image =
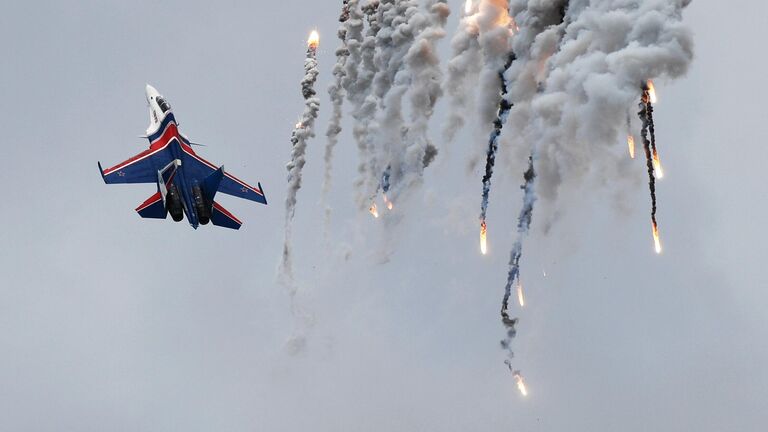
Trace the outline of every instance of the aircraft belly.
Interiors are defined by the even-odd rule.
[[[196,229],[199,225],[199,222],[193,205],[192,204],[191,186],[186,177],[185,167],[186,165],[184,162],[183,153],[177,140],[173,145],[172,151],[175,158],[181,160],[181,166],[178,168],[177,175],[175,182],[182,195],[182,202],[184,211],[191,226]]]

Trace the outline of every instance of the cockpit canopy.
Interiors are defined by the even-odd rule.
[[[170,105],[163,97],[159,96],[155,99],[159,107],[163,113],[165,113],[171,109]]]

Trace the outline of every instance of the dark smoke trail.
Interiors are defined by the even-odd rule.
[[[343,115],[343,104],[346,94],[343,84],[346,74],[346,64],[350,54],[347,44],[347,32],[346,21],[350,18],[349,0],[344,0],[339,20],[342,24],[338,30],[337,35],[342,42],[336,52],[337,62],[333,70],[334,82],[329,86],[328,91],[333,107],[331,119],[326,134],[328,141],[324,152],[325,170],[322,188],[321,201],[325,210],[324,233],[327,234],[330,223],[330,209],[327,205],[327,198],[331,188],[333,153],[338,141],[338,137],[342,130],[341,123]]]
[[[498,142],[502,132],[503,127],[506,122],[513,104],[508,101],[508,83],[505,75],[513,63],[516,59],[514,52],[510,52],[507,60],[503,68],[499,73],[499,77],[501,84],[501,99],[499,105],[498,115],[494,121],[494,129],[490,135],[485,169],[485,173],[482,179],[483,187],[480,218],[482,227],[485,227],[491,184],[495,162],[496,154],[498,150]]]
[[[518,237],[512,249],[510,260],[510,266],[501,311],[502,322],[507,331],[506,337],[500,341],[501,346],[508,354],[508,358],[505,362],[512,371],[511,360],[514,356],[511,346],[512,339],[516,336],[516,326],[518,319],[510,317],[508,310],[509,308],[509,300],[512,294],[512,288],[516,280],[519,284],[520,268],[520,262],[522,255],[523,238],[529,231],[532,221],[534,206],[536,199],[534,188],[534,183],[536,176],[533,161],[532,155],[529,159],[529,166],[524,175],[525,184],[520,187],[524,190],[523,207],[518,219]]]
[[[307,57],[304,65],[305,75],[301,82],[302,95],[305,101],[305,107],[300,121],[292,132],[291,141],[292,145],[291,160],[286,167],[288,171],[288,188],[286,200],[285,231],[285,238],[280,273],[284,282],[289,284],[293,277],[292,268],[292,247],[291,243],[292,231],[292,223],[297,202],[297,194],[301,187],[302,181],[302,171],[306,161],[307,142],[315,136],[314,125],[318,116],[320,101],[316,96],[316,92],[314,88],[319,72],[317,60],[318,36],[314,31],[308,42]],[[291,288],[290,296],[295,296],[295,289]]]
[[[654,102],[653,94],[655,94],[650,81],[645,86],[648,95],[645,99],[648,122],[648,128],[650,135],[651,148],[654,165],[654,169],[657,179],[661,179],[663,177],[663,173],[656,145],[655,123],[653,118],[654,110],[653,104]]]
[[[651,217],[654,229],[658,229],[657,218],[656,177],[653,162],[653,156],[652,152],[655,145],[655,131],[653,121],[653,109],[648,88],[646,86],[643,91],[642,100],[640,104],[640,110],[638,114],[642,122],[642,127],[641,136],[643,141],[643,145],[647,161],[647,167],[649,178],[649,185],[652,203]],[[651,134],[651,139],[649,139],[649,131]]]
[[[644,90],[643,99],[645,103],[646,109],[647,124],[647,128],[650,134],[650,147],[653,155],[657,154],[656,140],[655,131],[655,124],[653,116],[654,112],[654,108],[651,99],[650,94],[648,89]]]

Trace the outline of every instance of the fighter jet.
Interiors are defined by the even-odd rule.
[[[253,187],[225,171],[223,166],[218,167],[197,155],[190,140],[180,132],[170,104],[153,86],[146,85],[146,96],[149,106],[150,124],[145,135],[150,144],[149,149],[111,168],[105,170],[98,164],[103,179],[107,184],[124,183],[155,183],[158,191],[135,209],[142,218],[166,219],[169,212],[174,221],[179,222],[186,216],[191,226],[195,229],[210,222],[214,225],[237,230],[242,225],[241,221],[214,200],[215,194],[219,192],[267,205],[267,201],[261,186]]]

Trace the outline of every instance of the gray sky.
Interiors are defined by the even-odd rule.
[[[660,220],[666,253],[655,257],[649,236],[647,191],[642,164],[628,164],[628,185],[593,188],[595,181],[578,186],[555,208],[539,208],[522,266],[530,307],[521,312],[516,364],[526,375],[531,395],[522,399],[503,364],[498,314],[519,199],[519,167],[499,169],[491,204],[491,255],[478,257],[476,224],[480,177],[465,170],[474,134],[467,130],[428,172],[423,194],[400,208],[404,221],[391,230],[356,212],[351,188],[358,154],[347,128],[339,145],[332,202],[335,222],[330,248],[322,244],[319,197],[324,139],[312,140],[296,218],[295,246],[300,305],[314,316],[306,352],[291,357],[284,348],[295,326],[284,289],[274,282],[281,247],[286,163],[290,153],[290,132],[303,106],[299,89],[307,33],[316,26],[322,35],[320,91],[324,104],[319,126],[323,132],[329,115],[325,89],[331,78],[339,2],[292,0],[271,3],[146,1],[20,2],[5,5],[0,16],[0,120],[4,153],[0,279],[0,430],[371,431],[459,431],[509,428],[524,431],[762,430],[768,419],[768,347],[766,242],[764,172],[768,124],[764,119],[766,63],[760,54],[768,5],[755,1],[693,2],[685,18],[696,34],[697,56],[688,79],[659,85],[658,134],[667,176],[659,185]],[[147,120],[143,84],[152,83],[171,101],[185,134],[210,146],[199,153],[249,182],[261,181],[272,204],[268,208],[226,197],[221,202],[246,223],[240,232],[139,219],[133,209],[154,191],[151,185],[105,186],[95,163],[114,164],[144,149]],[[436,136],[445,110],[441,105],[431,129]],[[546,235],[542,229],[556,210],[560,216]]]

